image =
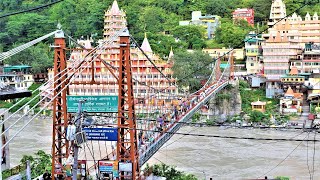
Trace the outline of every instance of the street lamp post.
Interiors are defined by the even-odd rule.
[[[78,162],[78,155],[79,147],[77,141],[77,140],[75,137],[74,144],[74,164],[72,170],[72,180],[77,180],[77,176]],[[80,100],[78,104],[78,112],[76,120],[75,118],[75,122],[76,130],[75,135],[79,132],[81,131],[81,121],[83,117],[82,110],[82,103],[86,102],[84,101],[86,100]]]

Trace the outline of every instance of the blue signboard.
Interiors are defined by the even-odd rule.
[[[83,128],[83,130],[86,134],[86,136],[87,140],[102,141],[117,141],[118,139],[118,129],[116,128]]]

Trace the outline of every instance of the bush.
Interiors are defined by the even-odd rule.
[[[259,122],[263,121],[264,118],[266,118],[265,114],[259,111],[255,111],[257,110],[253,111],[249,114],[250,120],[252,122]]]
[[[212,126],[215,125],[215,119],[208,119],[207,118],[206,123],[208,126]]]

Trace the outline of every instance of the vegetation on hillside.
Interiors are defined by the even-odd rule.
[[[188,49],[199,49],[207,47],[242,47],[244,35],[253,29],[246,24],[240,23],[231,23],[232,12],[237,8],[254,8],[255,12],[255,21],[260,27],[266,24],[269,17],[271,4],[272,0],[204,0],[200,1],[190,0],[122,0],[117,2],[122,10],[126,10],[128,25],[131,34],[141,43],[145,32],[148,32],[150,43],[154,51],[162,57],[167,56],[171,46],[177,51]],[[58,23],[61,23],[65,33],[77,38],[90,36],[96,40],[102,38],[104,11],[112,4],[113,0],[66,0],[53,6],[36,11],[8,17],[0,19],[0,51],[7,51],[20,44],[24,43],[53,31]],[[52,50],[47,46],[54,40],[51,38],[38,45],[7,60],[6,63],[11,64],[25,64],[32,65],[34,72],[46,71],[46,69],[52,65]],[[215,39],[208,41],[204,35],[204,29],[198,26],[179,27],[178,25],[180,20],[191,20],[191,11],[202,11],[202,14],[209,14],[218,15],[223,18],[221,28],[217,31],[217,35]],[[0,15],[30,8],[40,5],[48,3],[48,0],[2,0],[0,3]],[[305,0],[285,0],[288,14],[298,7],[302,6]],[[320,14],[320,4],[315,3],[299,10],[298,14],[305,15],[307,11],[312,13],[316,11]],[[163,34],[163,32],[170,32],[169,36]]]
[[[277,99],[266,98],[265,93],[265,89],[261,88],[257,89],[251,89],[248,83],[245,81],[240,80],[239,84],[239,88],[242,101],[242,105],[241,109],[246,113],[252,112],[251,111],[252,107],[251,106],[251,102],[254,102],[259,100],[262,101],[267,102],[266,110],[266,114],[275,114],[275,113],[277,110],[279,102],[279,100]]]

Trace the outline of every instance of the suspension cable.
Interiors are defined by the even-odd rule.
[[[49,104],[51,102],[60,94],[57,94],[56,96],[52,98],[50,102],[46,103],[48,104],[44,106],[44,107],[40,109],[40,111],[29,120],[26,124],[9,139],[2,147],[3,148],[9,144],[12,139],[16,137],[33,119],[38,116],[40,112],[44,110]],[[124,28],[123,28],[116,34],[112,37],[111,38],[108,42],[109,44],[109,41],[112,42],[126,29]],[[1,135],[2,135],[7,131],[14,125],[19,121],[21,120],[23,116],[22,116],[12,125],[4,131]],[[70,81],[60,92],[61,92],[65,89],[71,84],[73,79],[74,79],[74,77],[73,75]],[[93,58],[91,58],[91,60],[90,64],[89,62],[85,68],[89,67],[91,62],[95,59]],[[39,101],[36,105],[31,108],[28,112],[32,110],[31,109],[35,108],[41,101]],[[104,47],[103,46],[106,44],[102,44],[99,46],[98,46],[100,49],[100,46]],[[63,83],[68,79],[66,79],[61,83]],[[80,73],[84,70],[83,68]],[[94,55],[98,55],[100,54],[96,54]],[[104,43],[106,43],[105,41]]]

